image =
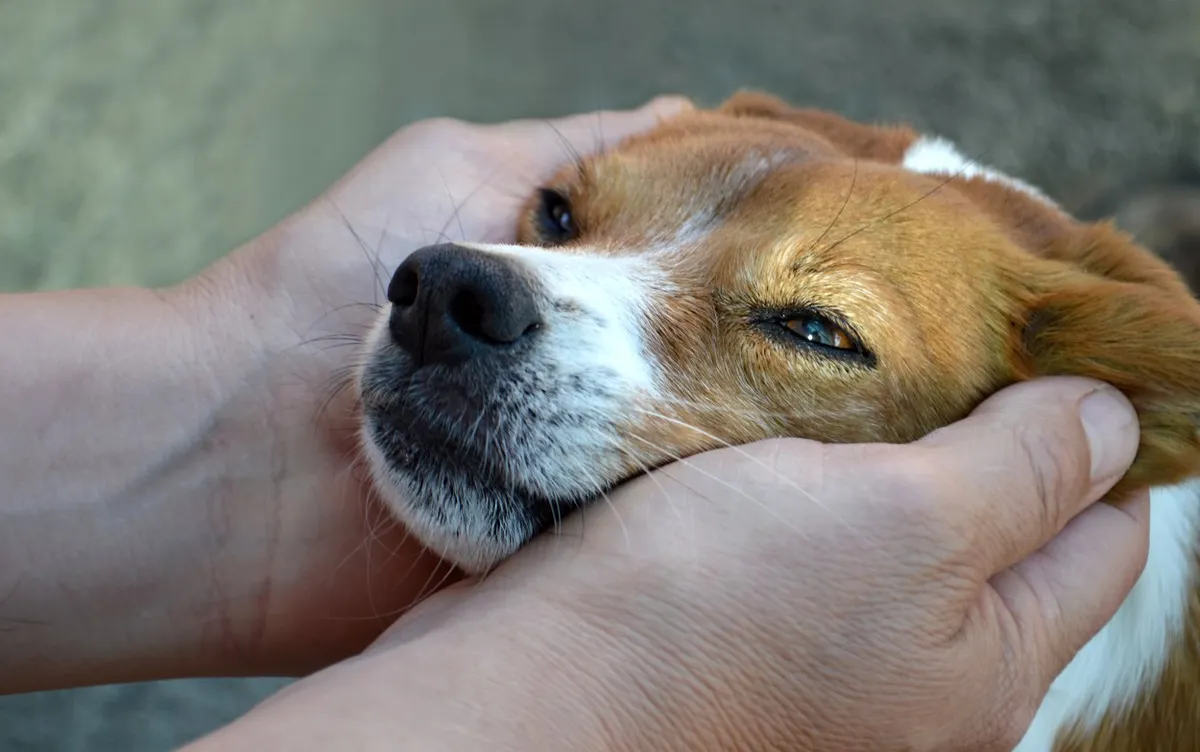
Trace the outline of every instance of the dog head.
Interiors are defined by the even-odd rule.
[[[565,514],[633,475],[707,449],[785,435],[832,442],[908,442],[962,417],[996,389],[1033,376],[1071,374],[1101,378],[1123,390],[1139,409],[1143,433],[1139,457],[1121,488],[1173,482],[1196,472],[1200,462],[1195,419],[1200,407],[1200,308],[1174,271],[1108,224],[1079,224],[1030,186],[966,159],[948,142],[901,127],[874,127],[747,92],[714,109],[682,115],[608,152],[572,165],[531,197],[515,246],[451,244],[420,249],[399,266],[388,289],[389,304],[369,339],[359,386],[364,413],[363,440],[376,483],[398,517],[431,548],[469,572],[488,569]]]

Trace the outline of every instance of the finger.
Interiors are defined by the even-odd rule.
[[[510,128],[512,137],[519,142],[519,146],[546,157],[546,165],[552,165],[573,158],[585,158],[611,148],[631,136],[648,131],[672,117],[696,109],[689,99],[678,96],[659,96],[636,109],[618,111],[610,110],[579,114],[551,120],[526,120],[514,122],[501,127]]]
[[[1050,378],[1018,384],[994,395],[965,420],[934,432],[916,444],[932,452],[927,466],[950,475],[937,487],[954,490],[956,497],[944,500],[950,512],[960,520],[979,562],[990,567],[986,576],[1010,567],[1044,545],[1065,527],[1070,520],[1105,494],[1130,467],[1140,440],[1136,414],[1129,403],[1117,390],[1098,382],[1076,378]]]
[[[991,586],[1011,615],[1016,632],[1012,640],[1030,651],[1020,654],[1036,656],[1033,666],[1044,673],[1038,677],[1046,686],[1084,645],[1113,617],[1145,568],[1149,549],[1150,513],[1149,492],[1142,492],[1121,506],[1093,504],[1069,522],[1061,532],[1033,555],[993,578]]]

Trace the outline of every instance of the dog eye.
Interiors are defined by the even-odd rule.
[[[821,316],[811,314],[804,316],[788,319],[783,322],[785,327],[795,335],[812,344],[838,350],[858,350],[859,348],[852,337],[842,328]]]
[[[541,189],[539,196],[539,204],[536,211],[536,223],[540,234],[544,241],[552,245],[565,243],[575,238],[578,233],[569,201],[563,194],[551,189]]]

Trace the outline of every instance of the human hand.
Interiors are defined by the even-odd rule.
[[[372,321],[391,272],[406,254],[445,235],[476,241],[513,241],[521,207],[538,185],[575,158],[600,150],[688,106],[686,100],[662,97],[635,111],[593,113],[552,121],[521,121],[483,127],[445,119],[420,122],[394,135],[314,203],[170,293],[188,310],[223,323],[209,336],[238,340],[237,351],[255,355],[218,382],[228,385],[217,435],[229,443],[224,486],[213,515],[223,529],[212,586],[223,616],[213,630],[213,652],[234,665],[214,664],[214,671],[294,673],[314,669],[361,649],[409,605],[446,582],[452,573],[371,503],[366,477],[346,470],[356,452],[352,389],[348,388],[358,340]],[[263,454],[246,447],[269,447]]]
[[[403,618],[364,655],[294,685],[210,741],[235,749],[238,738],[303,740],[314,748],[351,737],[367,749],[405,739],[412,748],[513,750],[578,749],[1010,750],[1020,739],[1050,683],[1080,647],[1114,614],[1144,566],[1148,547],[1148,497],[1092,506],[1130,466],[1138,443],[1137,419],[1126,400],[1109,387],[1067,377],[1020,384],[992,397],[967,419],[909,445],[823,445],[795,439],[708,452],[631,482],[612,495],[612,505],[595,505],[566,520],[559,534],[541,536],[481,581],[450,586]],[[354,707],[352,726],[335,709]]]

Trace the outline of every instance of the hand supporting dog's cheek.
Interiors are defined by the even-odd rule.
[[[1138,575],[1146,558],[1148,521],[1144,501],[1125,509],[1094,503],[1129,465],[1136,447],[1137,424],[1127,402],[1112,390],[1081,379],[1026,383],[1001,393],[965,420],[912,445],[825,445],[799,440],[773,441],[700,455],[632,482],[566,523],[557,535],[543,536],[480,582],[440,597],[457,599],[422,622],[402,620],[393,636],[398,640],[449,629],[463,645],[503,632],[506,644],[546,671],[554,700],[536,712],[569,712],[576,727],[605,736],[607,748],[692,750],[742,748],[889,750],[933,749],[1011,750],[1027,728],[1049,683],[1079,647],[1111,617]],[[1029,453],[1033,432],[1061,442],[1054,453]],[[522,629],[522,603],[537,613],[537,629]],[[1089,394],[1103,404],[1080,414]],[[548,666],[559,660],[571,674]]]

